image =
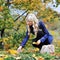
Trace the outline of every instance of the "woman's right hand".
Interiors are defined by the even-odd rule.
[[[19,48],[17,50],[18,53],[22,51],[22,46],[19,46]]]

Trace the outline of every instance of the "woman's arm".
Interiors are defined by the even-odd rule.
[[[46,34],[39,40],[42,42],[43,42],[48,38],[49,34],[49,33],[44,24],[41,20],[39,23],[39,24],[44,32]]]
[[[29,38],[28,31],[26,32],[26,36],[23,40],[21,44],[17,50],[18,53],[22,51],[22,49],[25,45]]]
[[[29,38],[28,32],[27,30],[26,35],[21,44],[22,47],[24,47]]]

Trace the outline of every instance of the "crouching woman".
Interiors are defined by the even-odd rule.
[[[29,13],[26,18],[27,30],[26,35],[22,42],[17,50],[19,52],[21,52],[22,48],[24,47],[29,39],[30,35],[30,33],[34,34],[36,37],[32,40],[32,44],[33,46],[38,48],[41,49],[43,45],[48,45],[52,43],[53,37],[48,31],[43,22],[38,20],[34,14],[30,13]]]

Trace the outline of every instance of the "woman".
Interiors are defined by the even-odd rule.
[[[35,35],[37,37],[33,39],[33,45],[32,43],[33,46],[38,48],[41,49],[43,45],[47,45],[52,43],[53,38],[51,34],[50,36],[50,34],[46,28],[43,22],[42,21],[38,21],[38,20],[34,14],[31,13],[27,15],[26,19],[27,29],[26,36],[23,40],[21,44],[17,50],[19,53],[21,50],[25,45],[29,38],[30,34],[31,33]]]

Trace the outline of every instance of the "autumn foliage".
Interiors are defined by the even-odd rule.
[[[1,50],[2,51],[1,56],[2,54],[2,58],[0,55],[0,60],[5,60],[3,59],[8,60],[15,59],[16,60],[16,59],[31,60],[45,60],[43,59],[47,60],[46,59],[50,60],[50,59],[54,60],[54,58],[57,58],[55,56],[58,56],[57,60],[59,59],[60,53],[59,54],[60,50],[60,38],[59,40],[60,34],[60,15],[56,12],[49,8],[46,8],[46,4],[51,0],[46,0],[44,3],[44,5],[41,0],[14,0],[10,1],[13,2],[8,4],[12,4],[15,6],[11,7],[14,9],[15,8],[23,11],[28,10],[24,13],[31,13],[29,12],[34,13],[35,13],[38,19],[44,21],[45,24],[50,33],[53,35],[54,39],[53,43],[55,46],[56,52],[54,56],[49,56],[51,55],[47,54],[41,55],[38,48],[34,49],[36,48],[33,48],[31,44],[32,42],[31,40],[35,37],[34,35],[30,35],[30,38],[26,45],[26,46],[23,50],[22,48],[22,53],[19,53],[18,55],[17,51],[16,51],[22,41],[25,36],[26,28],[26,24],[25,20],[26,16],[22,15],[21,18],[22,16],[22,21],[20,18],[15,21],[14,16],[11,15],[10,12],[8,5],[5,0],[0,0],[0,32],[1,32],[3,28],[4,30],[3,37],[0,38],[0,42],[3,42],[3,47],[4,45],[3,49],[4,47],[3,51]],[[56,0],[58,1],[59,4],[60,2],[60,0]],[[32,43],[34,44],[38,44],[35,42]],[[16,17],[17,19],[17,14]]]

